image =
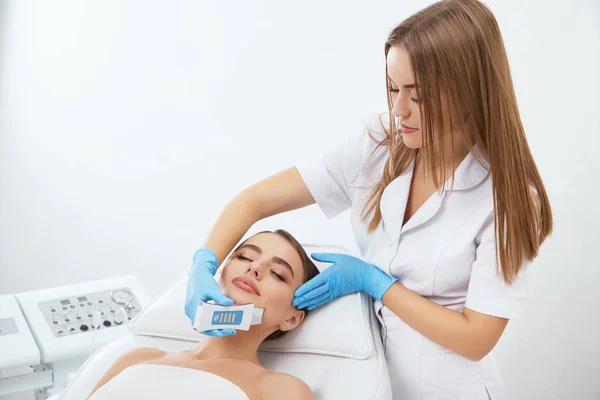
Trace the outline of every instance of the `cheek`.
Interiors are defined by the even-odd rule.
[[[269,303],[275,306],[286,307],[292,302],[293,298],[293,290],[291,290],[289,286],[282,284],[278,282],[273,282],[269,295],[268,299]]]
[[[421,129],[421,109],[419,105],[414,103],[413,104],[411,110],[412,117],[411,120],[413,121],[412,124],[414,128]]]
[[[221,274],[221,279],[225,281],[229,281],[245,272],[246,268],[241,262],[231,261],[223,267]]]
[[[266,311],[265,317],[270,319],[277,320],[290,313],[290,311],[293,307],[291,304],[294,298],[293,293],[295,292],[288,287],[277,287],[282,286],[277,283],[273,283],[273,286],[269,286],[269,292],[267,297],[262,299],[262,306]]]

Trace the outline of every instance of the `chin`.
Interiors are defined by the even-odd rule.
[[[255,303],[256,299],[256,296],[247,292],[240,288],[232,284],[231,287],[227,287],[224,293],[225,295],[234,301],[234,305],[243,305],[251,303]]]
[[[405,146],[409,148],[414,150],[416,149],[420,149],[422,146],[422,139],[420,134],[419,136],[401,135],[402,139]]]

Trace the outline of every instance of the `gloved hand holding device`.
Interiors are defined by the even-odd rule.
[[[233,306],[233,300],[224,295],[214,277],[218,267],[218,261],[216,255],[211,249],[205,248],[197,250],[193,257],[193,264],[190,270],[187,287],[185,306],[185,313],[190,319],[193,326],[199,302],[206,302],[213,300],[218,304],[224,306]],[[215,329],[201,332],[203,334],[216,337],[220,337],[232,335],[236,333],[235,329]]]

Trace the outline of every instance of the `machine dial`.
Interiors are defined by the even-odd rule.
[[[120,289],[112,292],[111,295],[112,300],[119,304],[123,305],[127,305],[128,304],[132,301],[133,297],[133,296],[128,290],[124,289]]]

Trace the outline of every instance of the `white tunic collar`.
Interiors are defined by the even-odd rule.
[[[488,163],[478,144],[464,159],[454,173],[454,187],[452,187],[452,178],[445,182],[443,194],[436,190],[407,222],[404,226],[402,225],[407,204],[414,167],[414,160],[406,171],[391,182],[385,189],[380,202],[384,230],[391,236],[392,240],[396,241],[401,233],[414,228],[426,222],[434,216],[439,209],[446,192],[450,190],[465,190],[477,186],[489,175]],[[478,160],[472,152],[476,152],[483,165]]]

